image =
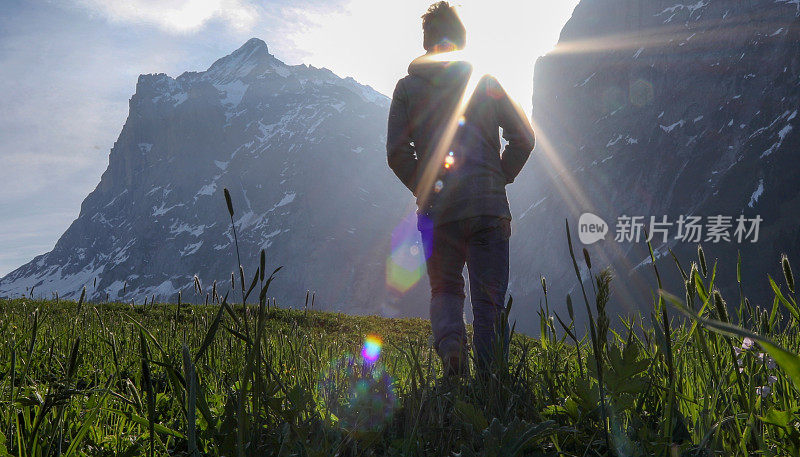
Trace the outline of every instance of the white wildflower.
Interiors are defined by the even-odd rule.
[[[770,395],[771,391],[771,387],[769,386],[758,386],[757,388],[756,386],[756,391],[757,395],[759,395],[763,398],[765,398]]]

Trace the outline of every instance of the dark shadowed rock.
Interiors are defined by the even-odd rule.
[[[718,282],[731,303],[738,305],[735,271],[737,250],[742,251],[745,293],[757,304],[771,303],[766,275],[780,277],[779,253],[800,259],[799,139],[800,71],[800,7],[797,2],[718,0],[685,1],[582,0],[562,32],[557,48],[536,63],[533,104],[538,143],[534,159],[517,182],[526,187],[513,194],[512,204],[518,211],[513,242],[514,260],[512,266],[515,297],[536,304],[542,295],[537,279],[540,273],[549,276],[551,308],[562,309],[566,293],[580,297],[567,249],[564,222],[570,220],[577,254],[582,246],[577,237],[579,214],[592,211],[612,226],[606,240],[588,246],[595,269],[611,263],[616,277],[613,302],[621,313],[651,307],[656,282],[645,243],[614,243],[616,221],[619,216],[644,216],[648,230],[651,216],[675,222],[680,215],[731,216],[734,232],[739,215],[762,218],[758,243],[718,242],[702,241],[710,263],[718,257]],[[676,241],[677,227],[672,226],[666,243],[659,234],[653,241],[659,269],[665,277],[665,288],[683,296],[681,283],[668,249],[675,251],[686,269],[696,256],[696,243]]]

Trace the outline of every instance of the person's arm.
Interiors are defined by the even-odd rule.
[[[495,79],[491,77],[489,91],[497,102],[497,109],[499,125],[503,130],[503,138],[508,142],[501,154],[501,163],[502,169],[508,184],[512,183],[522,169],[535,145],[535,137],[534,132],[528,119],[519,104],[513,101]]]
[[[388,118],[387,143],[387,158],[389,166],[405,186],[415,194],[418,162],[410,134],[410,125],[408,114],[406,94],[401,80],[397,85],[394,91]]]

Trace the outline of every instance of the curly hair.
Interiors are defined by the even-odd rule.
[[[447,1],[440,1],[431,5],[422,17],[423,23],[423,46],[427,52],[431,52],[435,46],[447,42],[454,44],[458,49],[462,49],[466,43],[466,30],[457,13],[454,7],[450,5]]]

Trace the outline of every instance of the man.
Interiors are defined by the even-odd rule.
[[[534,146],[534,133],[526,117],[493,77],[473,78],[471,65],[458,57],[466,42],[466,31],[455,10],[444,0],[432,5],[422,17],[425,54],[410,63],[407,76],[399,81],[394,92],[389,115],[387,141],[388,165],[417,198],[418,212],[418,228],[421,232],[431,288],[430,316],[436,349],[449,376],[468,373],[465,327],[463,318],[464,290],[463,266],[467,264],[474,319],[474,347],[476,366],[481,370],[498,361],[496,356],[507,357],[507,333],[501,336],[497,330],[508,326],[501,325],[509,274],[509,245],[511,215],[505,189],[518,175]],[[508,144],[500,154],[499,128]]]

